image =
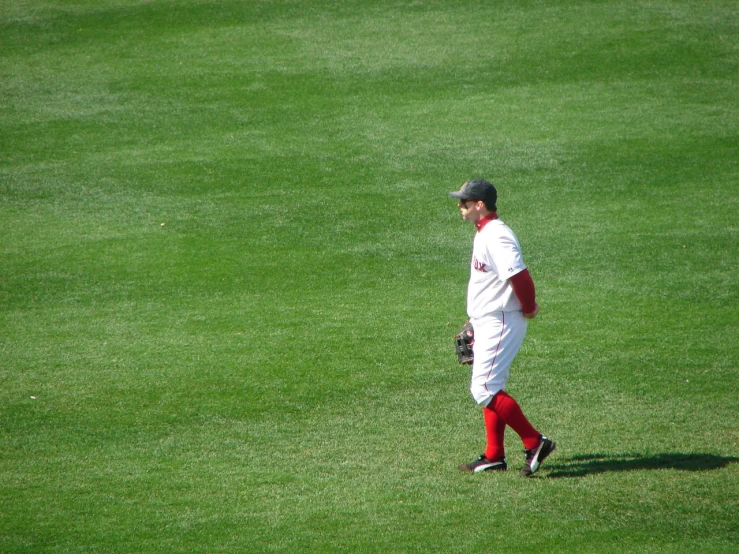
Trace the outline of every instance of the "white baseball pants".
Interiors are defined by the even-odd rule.
[[[470,390],[473,398],[479,405],[486,406],[498,391],[504,390],[509,376],[510,368],[523,342],[527,331],[528,321],[523,315],[521,310],[511,312],[495,312],[479,318],[470,318],[474,331],[474,343],[473,347],[474,359],[472,369]]]

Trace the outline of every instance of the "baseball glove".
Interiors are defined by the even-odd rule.
[[[459,333],[454,336],[455,344],[455,350],[460,364],[469,365],[473,364],[474,357],[473,353],[474,335],[472,324],[468,320]]]

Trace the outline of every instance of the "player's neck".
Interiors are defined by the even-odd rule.
[[[488,212],[487,214],[482,216],[479,220],[474,223],[476,227],[478,232],[480,231],[491,221],[498,219],[497,212]]]

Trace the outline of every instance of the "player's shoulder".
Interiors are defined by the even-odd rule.
[[[498,219],[491,222],[482,230],[483,235],[482,240],[491,245],[517,245],[518,241],[517,237],[511,228],[502,221]]]
[[[504,222],[500,219],[496,219],[491,221],[483,227],[482,232],[490,235],[494,235],[499,236],[513,234],[513,233],[509,226]]]

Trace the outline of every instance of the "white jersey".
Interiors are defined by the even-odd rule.
[[[476,223],[477,231],[474,239],[471,266],[471,274],[468,287],[467,300],[467,313],[470,318],[479,318],[494,312],[505,312],[520,311],[522,307],[508,279],[526,269],[518,241],[510,228],[497,218],[486,218]]]

